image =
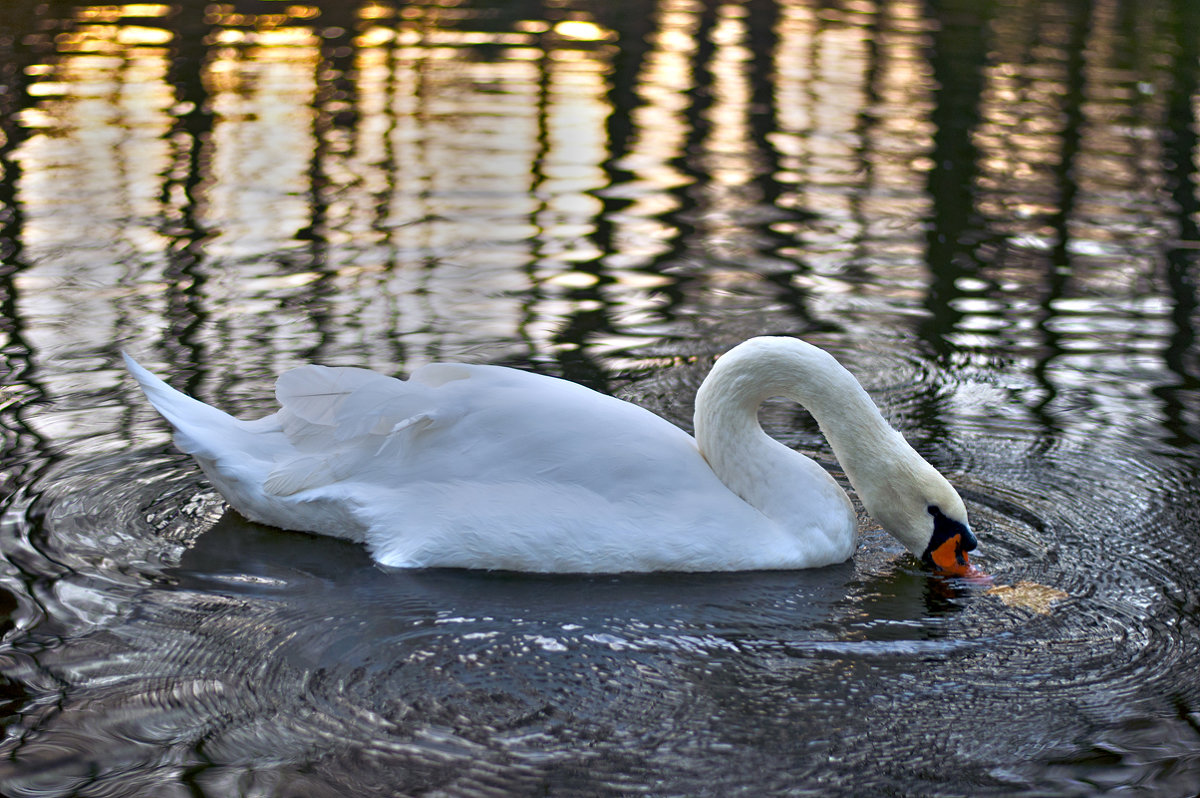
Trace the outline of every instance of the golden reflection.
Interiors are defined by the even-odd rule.
[[[301,44],[299,36],[287,36],[287,44],[214,48],[205,76],[215,117],[211,141],[211,180],[200,217],[203,226],[214,233],[206,248],[215,257],[235,257],[291,249],[299,244],[295,236],[311,222],[309,166],[316,146],[313,136],[313,99],[320,56],[315,46]]]
[[[698,8],[689,0],[662,0],[657,7],[655,22],[636,87],[639,103],[631,112],[633,130],[627,153],[618,166],[633,173],[633,182],[622,187],[612,187],[605,192],[609,196],[622,198],[628,202],[620,214],[621,243],[619,256],[624,266],[648,264],[670,249],[679,229],[663,218],[679,207],[678,189],[692,182],[692,178],[679,168],[678,162],[684,151],[690,127],[686,114],[695,82],[691,60],[697,48]]]
[[[391,19],[396,16],[396,9],[388,5],[382,3],[368,2],[364,2],[358,11],[359,18],[363,20],[378,20]]]
[[[564,39],[578,41],[600,41],[611,40],[616,38],[613,32],[605,30],[601,27],[591,22],[580,20],[565,20],[554,25],[553,30],[556,35]]]
[[[711,66],[713,81],[712,90],[714,100],[706,115],[712,127],[706,150],[709,154],[707,166],[716,184],[723,186],[739,186],[748,183],[755,175],[753,160],[755,149],[750,139],[747,116],[751,93],[747,64],[752,56],[745,43],[747,37],[745,7],[724,3],[717,10],[717,24],[709,35],[716,47]],[[713,200],[713,210],[729,212],[734,208],[722,206],[729,202],[737,204],[737,198],[719,196]]]
[[[874,293],[891,297],[917,295],[913,288],[927,281],[924,228],[931,204],[925,188],[935,127],[929,117],[934,105],[928,32],[932,25],[924,5],[914,0],[846,6],[836,18],[816,11],[809,2],[798,0],[781,3],[780,43],[775,56],[774,106],[778,115],[778,129],[769,139],[779,155],[775,180],[784,188],[777,205],[818,214],[814,221],[776,223],[771,229],[796,240],[779,252],[804,264],[793,283],[811,291],[817,304],[827,293]],[[854,277],[852,286],[838,286],[835,281]]]
[[[329,255],[338,310],[361,320],[359,328],[329,331],[329,343],[366,347],[379,364],[394,368],[396,358],[389,340],[361,338],[361,329],[402,329],[410,332],[413,363],[421,361],[420,352],[460,351],[490,340],[520,341],[516,331],[524,317],[519,298],[531,288],[523,272],[531,260],[532,216],[536,208],[530,165],[535,162],[540,145],[537,89],[544,64],[538,59],[470,60],[468,45],[475,41],[532,44],[529,34],[429,29],[425,18],[413,14],[399,31],[382,23],[366,26],[356,39],[356,100],[359,120],[350,149],[325,152],[323,166],[331,182],[327,190],[336,199],[326,208],[324,238],[338,245]]]
[[[1162,240],[1170,233],[1152,222],[1161,189],[1149,176],[1148,165],[1162,162],[1160,141],[1145,132],[1161,125],[1167,111],[1152,83],[1139,83],[1127,60],[1129,43],[1118,2],[1096,2],[1086,28],[1049,8],[1028,4],[1004,8],[993,23],[995,54],[985,72],[980,125],[974,139],[979,149],[978,210],[1022,257],[1008,257],[987,272],[1007,302],[989,315],[1005,322],[991,325],[968,316],[957,325],[962,329],[992,329],[990,337],[972,339],[975,348],[1011,351],[1050,346],[1060,354],[1043,379],[1056,388],[1067,387],[1063,380],[1075,367],[1094,376],[1137,369],[1135,351],[1158,348],[1169,331],[1169,306],[1143,301],[1147,275],[1155,273]],[[1027,296],[1039,297],[1037,302],[1018,301]],[[1090,390],[1101,390],[1102,378]]]
[[[381,25],[373,25],[362,30],[358,36],[355,43],[362,57],[370,59],[372,54],[396,39],[396,32],[391,28]]]
[[[22,244],[28,265],[15,275],[16,306],[29,341],[41,351],[87,351],[120,335],[125,297],[146,307],[158,303],[140,281],[132,278],[137,264],[155,256],[171,243],[157,228],[161,212],[161,177],[170,164],[170,110],[175,100],[164,80],[170,67],[168,44],[173,36],[166,30],[120,23],[126,16],[153,17],[158,7],[110,7],[78,9],[80,24],[56,37],[54,58],[28,68],[30,94],[38,103],[20,116],[23,126],[39,131],[24,142],[15,157],[21,165]]]
[[[779,114],[779,132],[771,139],[779,152],[779,162],[790,189],[780,200],[787,206],[819,212],[821,224],[779,229],[797,236],[798,249],[784,252],[802,256],[815,271],[830,275],[844,271],[848,253],[844,242],[860,240],[863,233],[858,206],[867,174],[862,168],[859,124],[866,97],[866,32],[858,26],[825,22],[804,2],[783,3],[780,30],[781,43],[776,54],[777,85],[775,99]]]
[[[79,20],[92,23],[103,23],[112,24],[128,18],[160,18],[165,17],[172,13],[174,7],[164,4],[147,4],[108,5],[86,6],[76,9],[76,15]]]
[[[608,178],[600,165],[608,158],[609,144],[606,135],[606,119],[612,110],[605,96],[610,68],[604,49],[549,49],[542,66],[546,71],[545,117],[543,121],[544,148],[537,167],[538,179],[532,190],[542,203],[532,219],[538,230],[533,276],[549,303],[537,302],[530,309],[530,316],[522,328],[535,348],[547,353],[563,346],[553,340],[554,320],[577,311],[557,300],[561,293],[592,288],[600,281],[593,269],[605,252],[593,238],[603,206],[594,194],[605,186]],[[593,42],[607,37],[598,26],[582,27],[575,25],[576,38]]]
[[[250,13],[238,12],[236,3],[211,4],[206,7],[206,23],[214,27],[243,27],[263,30],[300,23],[309,23],[321,17],[321,10],[314,6],[289,6],[281,10],[268,13]]]
[[[95,221],[95,236],[142,258],[145,279],[159,285],[179,243],[162,220],[186,228],[197,271],[218,271],[199,289],[210,329],[226,324],[239,291],[260,291],[290,310],[274,322],[349,349],[366,328],[421,329],[430,350],[464,348],[481,334],[547,351],[566,344],[550,333],[571,313],[621,313],[623,319],[652,319],[658,289],[690,258],[701,264],[699,301],[738,301],[753,309],[779,304],[779,286],[813,318],[838,311],[848,294],[924,311],[944,303],[946,340],[967,349],[1035,351],[1048,345],[1067,359],[1111,346],[1143,350],[1163,337],[1171,307],[1138,301],[1154,280],[1161,243],[1177,233],[1163,217],[1162,126],[1168,112],[1164,67],[1138,63],[1118,0],[1099,0],[1081,28],[1055,3],[1001,3],[984,30],[977,83],[934,72],[939,19],[921,0],[823,3],[781,0],[768,11],[732,2],[657,0],[645,25],[620,31],[576,8],[479,25],[477,9],[453,2],[420,5],[371,0],[343,12],[328,4],[214,2],[194,12],[197,41],[177,41],[182,6],[152,3],[81,6],[55,31],[46,62],[27,65],[29,106],[17,112],[30,137],[19,152],[33,266],[23,278],[41,287],[55,284],[42,255],[99,246],[68,230],[72,212]],[[962,162],[936,162],[955,126],[934,121],[938,102],[975,86],[978,120],[962,127]],[[973,235],[987,241],[954,248],[955,268],[931,299],[930,242]],[[353,331],[320,332],[307,308],[361,308],[365,320]],[[1116,298],[1118,311],[1065,312],[1075,294]],[[174,73],[184,45],[196,45],[201,87]],[[962,175],[962,195],[933,197],[936,178]],[[949,204],[961,228],[937,227]],[[118,282],[129,277],[102,266],[93,272]],[[1105,320],[1129,312],[1138,322],[1122,326]]]
[[[251,44],[267,47],[314,47],[319,41],[319,37],[312,31],[306,28],[288,27],[253,29],[241,29],[234,26],[215,31],[212,35],[213,43],[217,45],[236,45]]]
[[[299,20],[313,20],[319,17],[321,12],[319,7],[313,6],[291,5],[286,8],[285,13],[291,18]]]
[[[68,33],[59,34],[55,39],[56,49],[61,53],[87,53],[122,54],[127,47],[146,45],[164,45],[172,42],[173,36],[169,31],[138,26],[96,25],[83,25]]]

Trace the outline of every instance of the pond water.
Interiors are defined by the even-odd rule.
[[[682,795],[1194,795],[1200,784],[1200,378],[1197,308],[1200,6],[1190,0],[645,0],[143,3],[17,2],[0,22],[0,716],[0,792],[7,796]],[[933,576],[864,515],[860,550],[844,565],[801,572],[583,577],[441,571],[383,572],[355,545],[255,526],[230,513],[118,366],[122,347],[193,394],[246,417],[270,411],[274,375],[304,361],[404,372],[434,359],[506,364],[561,376],[637,401],[689,430],[692,394],[716,355],[748,336],[793,333],[831,350],[859,377],[889,418],[966,498],[990,583]],[[762,414],[770,432],[841,474],[810,416],[774,402]]]

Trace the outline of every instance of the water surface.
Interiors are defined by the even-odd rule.
[[[238,3],[219,4],[25,3],[0,25],[0,615],[0,792],[14,796],[485,794],[623,795],[1108,794],[1194,795],[1200,780],[1200,507],[1196,324],[1198,9],[1187,0],[854,2],[360,3]],[[749,335],[798,334],[838,355],[915,446],[961,488],[991,583],[932,576],[864,516],[862,544],[851,563],[805,572],[557,578],[447,571],[383,572],[357,546],[254,526],[228,511],[118,367],[121,347],[196,396],[248,417],[270,411],[274,374],[310,360],[401,373],[438,358],[507,364],[570,378],[638,402],[689,429],[692,395],[715,356]],[[811,417],[781,402],[762,412],[771,433],[840,473]]]

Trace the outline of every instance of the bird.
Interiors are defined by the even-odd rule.
[[[694,436],[646,408],[556,377],[495,365],[430,362],[403,379],[360,368],[305,365],[283,373],[276,382],[277,413],[243,421],[174,389],[122,351],[126,366],[155,410],[173,426],[175,445],[192,458],[231,507],[250,521],[284,529],[333,536],[365,544],[377,564],[392,568],[455,568],[547,573],[703,572],[815,568],[847,561],[859,545],[858,518],[850,498],[823,466],[767,435],[758,421],[758,408],[770,397],[796,401],[811,413],[868,514],[933,571],[966,576],[972,569],[968,553],[978,546],[957,490],[892,427],[854,376],[828,352],[796,337],[763,336],[746,340],[718,357],[695,395]]]

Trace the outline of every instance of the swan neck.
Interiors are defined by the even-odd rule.
[[[695,424],[697,445],[718,478],[743,499],[769,514],[777,506],[768,485],[787,494],[788,488],[780,482],[798,474],[793,462],[807,462],[818,472],[821,467],[770,438],[760,427],[756,413],[767,398],[782,397],[800,403],[813,415],[839,463],[868,512],[918,557],[927,549],[933,530],[930,507],[966,523],[966,509],[954,488],[889,425],[858,381],[827,352],[792,338],[756,338],[737,346],[717,362],[697,393]]]
[[[767,438],[758,421],[758,410],[767,399],[779,397],[797,402],[812,414],[844,468],[849,469],[859,443],[866,441],[886,441],[895,434],[856,379],[829,354],[815,347],[793,339],[754,339],[734,349],[718,360],[697,394],[695,422],[697,440],[701,450],[710,461],[726,459],[722,451],[740,440],[743,449],[747,440]]]

